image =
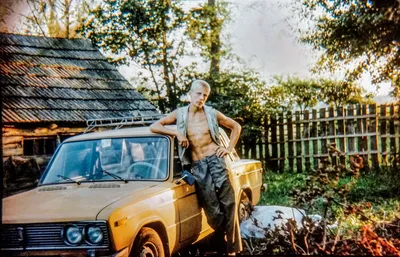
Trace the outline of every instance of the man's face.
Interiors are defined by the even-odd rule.
[[[197,85],[190,93],[191,100],[191,104],[198,108],[202,108],[207,100],[208,96],[209,96],[210,90],[206,87],[199,85]]]

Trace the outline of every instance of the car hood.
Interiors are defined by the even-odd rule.
[[[158,182],[141,182],[117,183],[113,182],[103,183],[82,183],[81,185],[73,184],[53,185],[41,186],[35,189],[3,199],[3,214],[2,218],[4,224],[11,223],[20,223],[63,222],[69,221],[95,220],[99,212],[110,204],[114,203],[123,198],[135,194],[145,194],[147,188],[155,187]]]

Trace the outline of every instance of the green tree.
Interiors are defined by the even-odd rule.
[[[347,104],[366,103],[371,103],[371,95],[366,95],[369,97],[364,97],[364,90],[356,84],[352,82],[342,81],[339,80],[321,79],[320,84],[321,89],[320,90],[319,99],[323,102],[327,104],[334,105],[336,108]]]
[[[185,14],[180,5],[179,1],[159,0],[104,0],[100,6],[93,10],[82,28],[84,35],[105,52],[110,55],[113,61],[119,64],[126,64],[133,61],[149,72],[150,78],[144,76],[144,81],[150,80],[155,89],[147,88],[147,93],[154,99],[162,112],[169,111],[176,108],[179,102],[179,98],[182,93],[182,87],[178,84],[179,70],[179,59],[184,54],[185,44],[185,38],[179,35],[179,29],[183,27],[185,23]]]
[[[390,81],[393,86],[400,87],[400,71],[399,67],[400,61],[400,1],[396,0],[355,0],[351,1],[333,0],[329,1],[321,0],[302,0],[303,7],[301,15],[314,21],[314,26],[303,32],[302,41],[311,44],[315,49],[323,51],[316,68],[320,69],[322,67],[331,70],[337,70],[344,66],[349,67],[347,71],[348,78],[353,81],[358,78],[363,72],[367,71],[371,73],[373,77],[373,82]]]
[[[275,77],[277,84],[283,88],[285,96],[290,103],[294,102],[302,111],[306,108],[313,107],[318,103],[318,99],[320,88],[320,84],[318,81],[310,79],[301,79],[297,77],[289,77],[285,80],[281,77]]]
[[[200,48],[200,53],[205,60],[210,60],[209,73],[213,81],[218,79],[220,71],[221,58],[227,54],[227,49],[223,48],[228,44],[221,39],[221,35],[223,27],[229,19],[229,12],[227,3],[222,1],[210,0],[197,7],[193,8],[189,11],[186,34],[192,39],[195,46]]]
[[[205,72],[203,73],[188,71],[182,79],[186,81],[191,81],[197,78],[201,78],[209,82],[212,88],[207,104],[212,106],[228,116],[239,122],[244,128],[243,135],[247,134],[249,130],[260,129],[262,122],[262,120],[265,115],[265,103],[264,99],[266,99],[265,82],[261,80],[259,75],[257,72],[250,70],[238,70],[231,67],[231,69],[221,70],[218,79],[212,78],[209,72]],[[215,92],[214,88],[220,88],[219,92]]]

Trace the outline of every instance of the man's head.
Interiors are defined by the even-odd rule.
[[[202,108],[207,100],[211,90],[210,86],[206,81],[200,80],[196,80],[192,82],[191,87],[189,92],[191,105],[192,104],[198,108]]]

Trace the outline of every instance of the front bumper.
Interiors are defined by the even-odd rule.
[[[129,246],[115,253],[111,253],[108,249],[93,249],[85,250],[81,249],[77,250],[42,250],[32,251],[34,250],[26,251],[13,251],[7,250],[1,251],[1,256],[49,256],[53,257],[57,256],[64,257],[129,257]]]

